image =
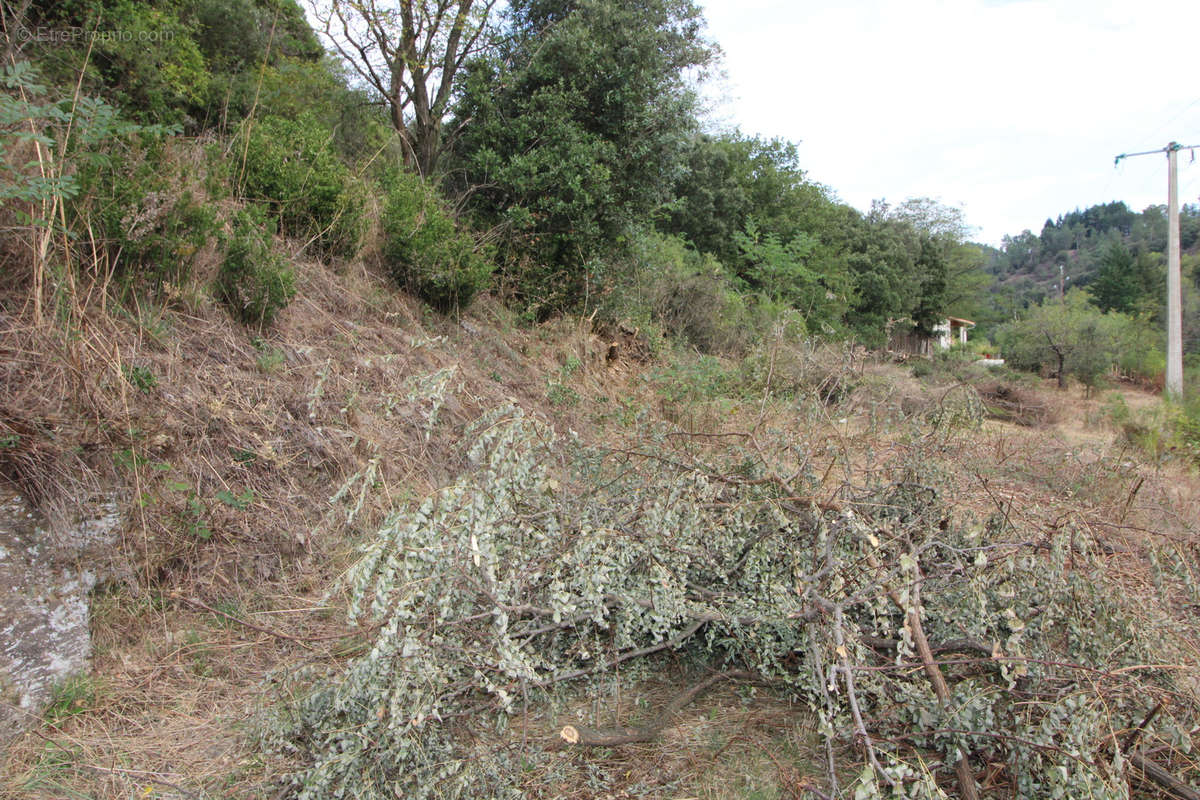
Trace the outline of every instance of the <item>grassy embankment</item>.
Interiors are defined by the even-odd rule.
[[[23,313],[6,316],[7,370],[25,375],[24,407],[55,428],[43,446],[97,465],[127,498],[123,555],[135,577],[97,591],[93,604],[94,671],[63,689],[60,701],[5,756],[3,793],[28,797],[271,796],[274,778],[292,765],[259,751],[252,721],[275,690],[269,674],[306,665],[334,667],[364,648],[368,634],[347,624],[342,595],[327,595],[381,517],[448,483],[465,468],[461,432],[479,413],[507,402],[614,453],[637,450],[656,429],[657,456],[681,464],[715,464],[735,442],[783,471],[808,470],[820,502],[848,503],[867,487],[896,480],[919,458],[946,479],[942,491],[957,518],[1001,517],[1032,541],[1071,526],[1100,546],[1111,578],[1154,624],[1171,619],[1189,660],[1160,666],[1177,674],[1176,690],[1200,694],[1194,597],[1163,565],[1195,563],[1195,522],[1200,516],[1200,481],[1192,468],[1134,447],[1111,417],[1113,402],[1032,382],[1020,391],[1035,425],[948,423],[939,409],[967,390],[945,371],[914,379],[911,368],[847,350],[778,340],[741,362],[696,355],[627,331],[597,332],[579,318],[520,328],[499,304],[484,301],[459,320],[429,313],[358,263],[336,274],[315,263],[297,264],[299,298],[262,339],[248,334],[200,292],[160,306],[105,306],[97,299],[76,303],[71,337],[56,328],[35,328]],[[811,712],[766,689],[719,687],[688,708],[652,743],[537,762],[518,778],[536,796],[650,795],[741,797],[804,796],[805,781],[822,782],[824,751]],[[496,746],[542,748],[566,719],[629,724],[654,713],[677,689],[686,666],[666,657],[651,671],[634,667],[599,695],[526,709]],[[1134,412],[1158,403],[1138,390],[1117,389]],[[1176,772],[1195,775],[1195,766],[1180,752],[1170,760]],[[331,497],[354,475],[347,494],[331,504]],[[1128,725],[1114,709],[1113,728]],[[858,760],[847,740],[846,763]]]

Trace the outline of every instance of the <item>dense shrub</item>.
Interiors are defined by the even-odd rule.
[[[1007,362],[1017,368],[1044,372],[1057,376],[1061,385],[1069,375],[1088,386],[1096,386],[1111,369],[1117,368],[1137,377],[1153,379],[1164,362],[1158,335],[1146,320],[1113,311],[1103,312],[1093,305],[1085,292],[1078,290],[1068,293],[1064,301],[1048,300],[1030,309],[1025,317],[1002,327],[997,335]]]
[[[74,86],[81,77],[84,90],[108,99],[137,121],[180,124],[190,131],[218,129],[242,119],[252,108],[273,110],[268,98],[260,92],[261,67],[291,61],[320,66],[323,50],[296,0],[173,0],[164,3],[147,0],[74,0],[33,5],[25,22],[30,28],[96,30],[121,35],[74,36],[38,54],[50,77],[61,86]],[[317,102],[334,96],[334,92],[312,97]]]
[[[142,141],[127,145],[110,142],[105,158],[86,161],[80,173],[81,191],[71,206],[80,228],[88,230],[103,246],[112,269],[118,276],[156,286],[164,282],[183,283],[189,279],[198,254],[217,234],[217,213],[190,184],[190,178],[173,140],[143,137]]]
[[[48,50],[43,60],[51,76],[63,87],[78,82],[80,65],[86,62],[82,85],[120,107],[123,112],[142,123],[190,124],[196,110],[204,104],[212,74],[208,63],[192,35],[193,27],[175,3],[155,3],[142,0],[82,0],[70,3],[46,3],[42,9],[31,10],[33,25],[73,27],[104,32],[120,32],[120,35],[98,36],[88,44],[88,37],[80,37]]]
[[[394,132],[385,113],[362,92],[347,87],[333,63],[308,61],[296,58],[283,58],[272,66],[264,68],[248,88],[252,98],[257,97],[261,108],[279,117],[292,118],[308,115],[332,132],[332,147],[350,163],[358,163],[387,152],[388,147],[395,142]],[[392,153],[395,158],[402,158],[402,154]]]
[[[494,267],[485,248],[481,247],[467,230],[462,230],[435,190],[416,175],[402,172],[388,177],[388,193],[382,216],[384,239],[383,251],[387,267],[396,280],[436,308],[445,311],[465,307],[477,293],[486,288]]]
[[[281,232],[291,236],[306,238],[325,254],[350,257],[358,251],[365,228],[364,191],[333,149],[331,132],[312,117],[304,116],[294,120],[271,117],[247,123],[233,155],[240,163],[238,169],[243,194],[247,199],[268,203],[280,223]]]
[[[598,282],[606,287],[595,301],[601,315],[611,321],[627,321],[641,328],[656,327],[708,354],[742,355],[767,327],[779,311],[769,303],[758,302],[738,291],[723,265],[710,255],[697,252],[679,237],[641,231],[631,242],[626,255],[603,264],[597,275]]]
[[[232,224],[232,233],[224,242],[224,256],[217,279],[216,294],[242,322],[262,327],[271,324],[277,313],[287,305],[295,293],[293,274],[283,256],[272,249],[272,235],[275,225],[260,208],[250,207],[235,214]]]

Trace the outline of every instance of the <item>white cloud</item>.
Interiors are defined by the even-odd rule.
[[[1112,169],[1116,153],[1161,147],[1170,139],[1200,145],[1200,90],[1195,83],[1194,32],[1200,28],[1200,5],[1148,0],[1140,3],[961,0],[957,2],[864,0],[849,3],[704,0],[711,35],[725,49],[728,80],[717,116],[749,132],[800,140],[801,159],[813,178],[831,186],[843,200],[864,208],[877,196],[895,200],[924,195],[962,206],[984,241],[997,242],[1002,234],[1040,228],[1046,217],[1117,198],[1137,209],[1165,201],[1165,158],[1142,157]],[[1200,166],[1190,166],[1184,153],[1181,176],[1185,202],[1200,192]]]

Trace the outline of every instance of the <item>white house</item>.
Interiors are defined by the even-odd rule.
[[[934,327],[934,335],[939,349],[948,349],[955,344],[966,345],[967,341],[967,331],[975,327],[976,323],[969,320],[952,317],[947,317]]]
[[[965,345],[967,341],[967,330],[976,326],[973,321],[951,317],[946,317],[933,328],[932,335],[927,335],[918,331],[910,320],[895,321],[889,324],[890,333],[888,348],[893,351],[915,355],[932,356],[935,351],[948,349],[955,344]]]

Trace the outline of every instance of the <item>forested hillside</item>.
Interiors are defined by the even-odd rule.
[[[794,143],[715,125],[699,100],[722,55],[694,0],[327,0],[304,8],[294,0],[0,0],[0,795],[25,798],[699,798],[1186,797],[1200,778],[1199,624],[1200,403],[1161,403],[1161,209],[1135,214],[1119,203],[1073,213],[991,249],[975,244],[963,211],[920,197],[853,208],[812,178]],[[972,342],[924,357],[888,348],[895,336],[926,342],[948,315],[978,320]],[[1200,208],[1185,212],[1189,353],[1197,351]],[[976,362],[998,348],[1008,366]]]
[[[1165,313],[1165,268],[1167,244],[1166,206],[1151,206],[1137,214],[1121,201],[1069,212],[1045,223],[1039,235],[1027,230],[1015,236],[1005,236],[1000,249],[986,248],[985,270],[996,279],[990,291],[994,317],[1014,314],[1068,288],[1087,288],[1101,310],[1148,312],[1160,320]],[[1180,223],[1183,274],[1192,299],[1200,282],[1200,205],[1185,205],[1181,208]],[[1194,301],[1185,303],[1186,351],[1200,350],[1200,309]]]

